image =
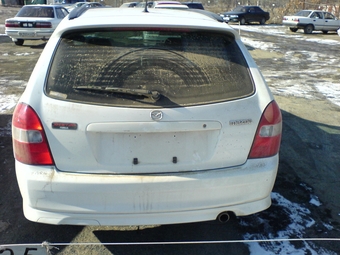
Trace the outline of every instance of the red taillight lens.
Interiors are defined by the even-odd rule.
[[[20,27],[20,22],[16,21],[6,21],[5,23],[5,27]]]
[[[38,116],[34,110],[28,105],[21,103],[17,105],[17,106],[13,114],[12,125],[12,134],[14,155],[17,160],[23,163],[33,165],[50,165],[54,164],[53,160],[46,137],[43,127]]]
[[[266,108],[260,120],[253,143],[251,150],[249,154],[248,158],[259,158],[268,157],[276,155],[279,151],[281,139],[282,129],[282,117],[281,112],[276,102],[272,101]]]
[[[51,28],[52,26],[53,25],[49,22],[36,22],[36,23],[35,27],[38,28]]]

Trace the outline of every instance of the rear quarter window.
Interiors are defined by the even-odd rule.
[[[254,93],[254,88],[247,64],[237,44],[232,36],[204,31],[172,31],[159,29],[161,30],[115,31],[110,30],[96,31],[79,31],[66,34],[62,37],[53,58],[46,83],[46,94],[51,97],[59,99],[84,103],[128,107],[172,107],[189,106],[221,102],[249,96]]]
[[[68,15],[67,9],[66,11],[64,8],[56,8],[56,16],[58,19],[62,19],[66,16]]]

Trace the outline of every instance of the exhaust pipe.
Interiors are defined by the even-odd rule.
[[[229,221],[231,217],[230,218],[230,213],[228,212],[222,212],[217,216],[216,220],[220,222],[221,223],[225,223]]]

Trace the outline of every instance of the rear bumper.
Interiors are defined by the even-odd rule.
[[[288,27],[291,28],[296,28],[300,29],[298,28],[304,28],[307,24],[308,26],[308,24],[293,22],[288,21],[284,21],[283,24],[283,25]]]
[[[16,162],[16,173],[23,200],[24,213],[26,218],[32,221],[53,224],[90,225],[143,225],[181,223],[214,220],[220,212],[233,211],[237,216],[246,215],[261,211],[269,207],[271,203],[270,194],[272,190],[276,176],[278,164],[278,155],[270,158],[250,160],[245,164],[238,167],[206,171],[164,175],[137,175],[133,176],[77,174],[60,172],[53,167],[30,166]]]
[[[29,32],[24,33],[26,32],[18,31],[6,30],[6,34],[10,37],[15,40],[19,39],[30,40],[49,39],[54,31],[55,30],[41,31],[34,31],[27,33]]]

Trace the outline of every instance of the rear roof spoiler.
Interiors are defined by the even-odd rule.
[[[95,7],[87,6],[86,4],[78,8],[73,9],[69,14],[68,17],[69,20],[74,19],[79,17],[88,10],[92,8],[108,8],[104,6],[102,7]],[[192,9],[188,8],[190,9],[180,10],[183,11],[187,11],[196,12],[204,15],[219,22],[224,22],[223,18],[219,15],[215,13],[209,11],[198,9]],[[144,12],[148,12],[147,8],[143,9],[141,8]]]

